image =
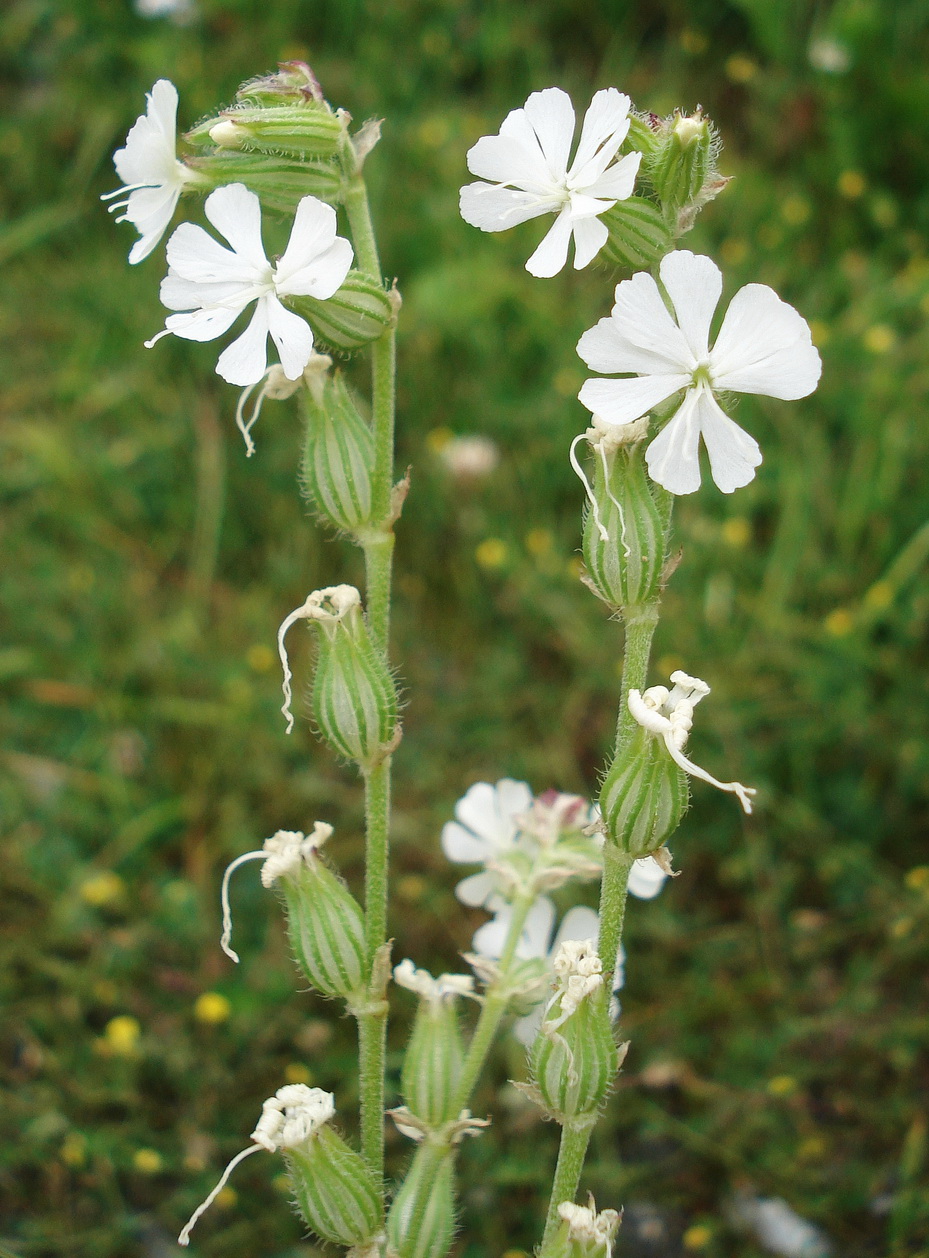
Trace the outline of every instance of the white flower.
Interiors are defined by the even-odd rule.
[[[661,737],[672,759],[686,772],[724,791],[736,794],[746,814],[752,813],[752,798],[756,793],[755,788],[748,788],[737,782],[722,783],[686,757],[683,753],[692,725],[694,707],[710,692],[710,687],[701,680],[676,670],[669,679],[675,684],[670,692],[665,686],[655,686],[641,692],[637,689],[630,689],[628,697],[629,711],[638,724],[653,734]]]
[[[530,809],[534,799],[528,784],[510,779],[502,779],[494,786],[485,782],[475,783],[455,806],[456,820],[444,824],[441,839],[443,851],[449,860],[458,863],[487,865],[510,853],[515,848],[520,829],[518,819]],[[456,895],[461,902],[472,907],[481,907],[499,888],[499,880],[491,870],[486,870],[465,879],[456,886]]]
[[[159,79],[147,95],[147,108],[129,131],[125,146],[114,154],[114,165],[125,186],[104,196],[103,201],[128,193],[124,198],[109,206],[109,211],[126,210],[115,221],[131,221],[141,236],[130,251],[129,262],[134,265],[147,257],[159,242],[172,217],[182,190],[196,178],[176,156],[176,122],[178,95],[176,87],[167,79]]]
[[[548,897],[540,896],[529,911],[514,954],[521,960],[545,960],[551,979],[555,978],[555,959],[565,941],[595,941],[599,933],[599,915],[587,906],[575,906],[566,913],[554,937],[555,907]],[[512,919],[513,908],[498,899],[489,905],[495,916],[476,931],[471,946],[478,955],[495,961],[501,957]],[[513,1029],[520,1042],[527,1045],[533,1041],[544,1016],[545,983],[539,983],[537,989],[538,1008],[516,1022]],[[613,976],[613,992],[622,988],[624,978],[623,968],[625,953],[620,945]]]
[[[552,88],[531,94],[523,107],[509,112],[496,136],[481,138],[467,153],[468,169],[482,181],[461,188],[460,211],[466,222],[487,232],[499,231],[547,213],[557,214],[556,220],[525,266],[529,272],[538,277],[552,277],[565,266],[570,238],[574,237],[576,269],[586,268],[607,241],[608,230],[598,217],[631,195],[641,155],[634,153],[612,162],[628,132],[630,99],[613,87],[596,93],[586,114],[573,162],[568,166],[576,122],[571,99],[562,89]]]
[[[170,332],[188,340],[207,341],[222,335],[251,303],[257,304],[248,327],[220,356],[215,370],[230,383],[244,386],[259,383],[267,368],[266,344],[269,333],[277,347],[285,377],[293,381],[302,374],[313,352],[313,333],[306,321],[284,307],[279,298],[289,296],[331,297],[345,280],[354,255],[349,241],[336,235],[336,211],[313,196],[304,197],[298,205],[287,249],[274,266],[266,259],[261,237],[261,210],[258,196],[239,183],[219,187],[205,200],[205,215],[232,247],[228,250],[200,227],[185,222],[172,234],[167,247],[169,271],[161,286],[161,302],[171,310],[185,312],[168,315],[164,330],[145,343],[148,348]]]
[[[178,1237],[178,1243],[185,1248],[189,1243],[190,1233],[198,1220],[221,1192],[235,1167],[248,1157],[262,1149],[272,1153],[306,1144],[335,1115],[334,1096],[320,1089],[292,1083],[279,1089],[274,1095],[263,1103],[261,1116],[250,1138],[254,1143],[234,1157],[227,1165],[218,1183],[193,1214]]]
[[[591,1194],[588,1206],[581,1206],[569,1201],[559,1203],[557,1216],[567,1224],[567,1239],[581,1248],[584,1253],[594,1253],[601,1248],[605,1252],[607,1258],[611,1258],[613,1243],[621,1222],[621,1214],[609,1208],[597,1213],[594,1199]]]
[[[394,981],[399,985],[417,994],[422,1000],[427,1001],[436,1006],[460,996],[474,997],[474,979],[472,975],[465,975],[444,973],[436,978],[427,970],[417,968],[410,959],[403,959],[393,970]]]
[[[646,460],[651,478],[675,495],[692,493],[700,486],[699,443],[702,434],[714,481],[727,494],[751,481],[762,458],[757,442],[722,411],[715,394],[725,391],[759,394],[790,400],[805,397],[815,389],[822,368],[807,322],[766,285],[745,285],[732,299],[713,346],[709,348],[710,325],[722,291],[722,273],[710,258],[679,249],[663,257],[658,272],[673,311],[673,317],[653,276],[643,271],[617,285],[612,313],[581,337],[577,351],[593,371],[624,374],[624,379],[587,379],[578,399],[602,421],[619,426],[633,422],[681,390],[686,390],[680,406],[646,451]]]

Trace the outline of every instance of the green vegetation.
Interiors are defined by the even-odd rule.
[[[606,310],[604,268],[535,281],[523,269],[534,227],[482,237],[456,214],[466,149],[536,88],[560,84],[582,108],[596,88],[615,84],[656,112],[702,103],[721,129],[731,184],[684,243],[718,258],[730,293],[748,281],[768,283],[812,321],[825,372],[815,396],[791,405],[744,397],[737,413],[766,453],[758,479],[728,499],[708,483],[675,512],[685,559],[667,593],[652,681],[681,666],[714,685],[693,742],[700,762],[760,787],[758,812],[744,826],[732,800],[700,787],[673,849],[682,874],[654,903],[630,905],[623,1032],[633,1045],[584,1177],[601,1206],[651,1204],[669,1237],[647,1249],[626,1220],[619,1253],[758,1255],[727,1221],[723,1202],[743,1185],[785,1200],[831,1235],[842,1258],[915,1258],[928,1250],[925,963],[929,916],[929,742],[926,738],[929,526],[929,256],[929,34],[924,0],[627,2],[403,0],[393,3],[203,0],[188,25],[137,16],[128,0],[7,0],[0,18],[2,566],[0,807],[3,847],[0,1199],[0,1252],[22,1258],[115,1258],[169,1254],[178,1228],[252,1130],[263,1100],[287,1079],[334,1089],[348,1131],[357,1102],[353,1029],[319,999],[294,995],[295,975],[274,901],[246,871],[235,885],[237,969],[219,951],[218,881],[225,862],[279,828],[333,822],[340,867],[357,875],[363,848],[358,784],[318,747],[305,720],[285,738],[273,634],[312,588],[361,576],[353,548],[322,538],[295,489],[301,434],[291,405],[267,402],[249,461],[233,423],[236,393],[213,374],[216,346],[142,341],[160,327],[161,251],[135,269],[125,264],[133,229],[111,225],[97,196],[117,186],[110,160],[158,76],[177,83],[185,128],[279,59],[307,57],[334,103],[387,122],[369,169],[386,271],[401,283],[399,442],[413,485],[398,531],[395,651],[409,699],[396,767],[395,957],[450,970],[484,914],[458,909],[437,834],[470,783],[507,775],[591,795],[615,719],[620,634],[576,580],[582,495],[566,447],[587,417],[574,398],[585,374],[573,344]],[[461,1158],[468,1258],[533,1247],[559,1134],[507,1092],[490,1131]],[[256,1156],[197,1232],[199,1254],[313,1255],[275,1182],[282,1164]],[[448,433],[490,435],[502,456],[486,479],[455,480],[439,456]],[[310,636],[293,632],[295,676],[307,679]],[[523,1070],[516,1047],[499,1055],[499,1082]],[[391,1133],[388,1157],[399,1168],[408,1151]]]

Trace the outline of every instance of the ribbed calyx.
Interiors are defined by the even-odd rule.
[[[454,1237],[456,1216],[455,1204],[454,1150],[450,1148],[441,1149],[423,1145],[415,1154],[409,1170],[390,1207],[386,1226],[388,1250],[401,1258],[445,1258]]]
[[[336,529],[354,534],[371,523],[372,482],[374,463],[374,445],[370,428],[361,415],[341,372],[317,375],[302,393],[306,426],[303,466],[303,487],[318,513]]]
[[[586,511],[583,533],[583,552],[589,585],[614,611],[625,612],[652,602],[660,593],[666,546],[665,528],[646,475],[644,457],[644,441],[622,441],[623,429],[610,428],[596,420],[588,435],[596,458],[592,491],[596,512],[592,506]]]
[[[601,964],[592,940],[563,942],[553,962],[559,985],[547,1008],[539,1031],[530,1051],[530,1068],[540,1099],[551,1116],[562,1123],[596,1115],[614,1079],[619,1063],[617,1050],[607,1012]]]
[[[284,1150],[288,1176],[296,1205],[310,1227],[324,1240],[347,1246],[359,1246],[372,1241],[382,1227],[381,1198],[375,1178],[364,1159],[328,1125],[323,1127],[307,1142]]]
[[[385,289],[379,281],[357,270],[351,270],[343,284],[332,297],[322,300],[307,296],[288,297],[288,305],[311,324],[316,338],[328,348],[344,352],[351,352],[379,339],[395,320],[398,301],[396,294]]]
[[[229,183],[241,183],[257,194],[265,207],[292,215],[303,196],[312,195],[334,206],[341,203],[344,191],[342,171],[336,163],[323,160],[301,160],[280,155],[218,147],[206,152],[199,152],[187,162],[202,178],[203,191]]]
[[[435,1130],[457,1117],[458,1109],[455,1103],[465,1052],[457,1008],[457,998],[474,994],[473,976],[444,974],[436,978],[405,960],[394,968],[395,982],[419,994],[419,1004],[401,1070],[401,1092],[406,1106],[426,1127]]]
[[[719,141],[714,127],[699,108],[693,115],[686,116],[679,112],[657,122],[653,148],[642,156],[642,172],[660,199],[666,212],[676,214],[691,208],[698,208],[717,194],[721,185],[716,169]]]
[[[308,840],[301,832],[280,831],[265,843],[264,849],[268,854],[262,873],[262,882],[268,886],[276,882],[282,896],[286,912],[288,936],[298,964],[314,988],[324,995],[354,1001],[362,1001],[368,978],[363,911],[342,879],[321,856],[319,849],[332,829],[327,826],[320,837],[320,822]]]
[[[390,753],[397,736],[398,704],[395,684],[382,653],[372,641],[361,609],[359,592],[351,586],[336,586],[316,592],[306,601],[315,603],[307,616],[318,629],[319,648],[310,697],[312,714],[322,737],[337,754],[357,763],[364,772],[373,768]]]
[[[599,801],[607,842],[612,842],[636,860],[660,850],[678,827],[689,802],[689,790],[686,774],[669,756],[663,744],[641,727],[636,727],[625,741],[621,750],[609,767],[601,788]]]

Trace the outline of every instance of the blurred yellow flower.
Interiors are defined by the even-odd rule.
[[[126,1056],[131,1056],[135,1054],[141,1033],[141,1027],[139,1023],[134,1017],[127,1015],[120,1015],[113,1018],[107,1023],[104,1033],[104,1040],[108,1049],[117,1055]]]
[[[875,324],[867,329],[863,335],[863,343],[868,350],[877,354],[887,353],[896,343],[896,334],[893,328],[886,324]]]
[[[797,1080],[792,1076],[784,1074],[772,1077],[768,1082],[767,1087],[768,1093],[773,1096],[788,1096],[794,1093],[797,1089]]]
[[[479,544],[475,550],[475,557],[478,564],[482,567],[488,569],[498,569],[506,563],[508,556],[508,549],[506,543],[496,538],[488,538]]]
[[[539,557],[551,552],[554,540],[550,531],[543,528],[535,528],[526,533],[525,542],[527,551],[534,556]]]
[[[758,71],[758,66],[753,60],[743,54],[735,54],[728,59],[725,64],[725,72],[730,81],[740,84],[745,84],[751,81],[756,75]]]
[[[103,871],[86,879],[80,888],[80,895],[85,902],[95,907],[101,907],[113,902],[121,897],[125,889],[125,884],[118,874],[112,871]]]
[[[66,1165],[76,1168],[82,1167],[86,1163],[87,1143],[86,1138],[79,1132],[70,1132],[65,1136],[60,1149],[60,1157]]]
[[[837,184],[838,192],[847,199],[853,200],[862,196],[867,186],[866,179],[861,172],[854,170],[846,170],[840,174]]]
[[[144,1174],[156,1174],[163,1168],[163,1159],[157,1151],[147,1148],[141,1148],[133,1155],[133,1167],[138,1171]]]
[[[311,1085],[313,1077],[311,1072],[303,1063],[297,1062],[292,1062],[287,1065],[284,1072],[287,1084],[296,1084]]]
[[[211,991],[201,994],[197,999],[194,1006],[194,1015],[197,1020],[208,1025],[220,1024],[228,1019],[231,1013],[231,1005],[228,999],[220,993]]]
[[[214,1200],[216,1205],[222,1209],[226,1209],[230,1208],[236,1204],[238,1200],[238,1194],[236,1190],[227,1184],[220,1191]]]
[[[822,1159],[827,1151],[827,1144],[824,1138],[818,1135],[813,1135],[804,1139],[797,1147],[797,1158],[804,1161],[814,1161]]]
[[[246,660],[250,668],[257,673],[266,673],[277,663],[277,657],[270,647],[263,643],[256,643],[249,647],[246,653]]]
[[[843,608],[837,608],[828,614],[823,622],[826,632],[835,637],[843,637],[851,633],[854,627],[854,621],[850,612]]]
[[[703,32],[689,28],[682,31],[680,37],[680,44],[682,49],[687,53],[691,55],[698,55],[706,50],[708,46],[708,41],[707,37]]]
[[[751,539],[752,532],[750,523],[745,517],[737,516],[726,520],[721,527],[721,536],[728,545],[738,548],[744,547]]]
[[[811,207],[808,201],[800,196],[794,195],[786,198],[781,206],[781,216],[784,222],[791,226],[799,226],[806,222],[811,212]]]
[[[713,1236],[712,1230],[706,1224],[697,1224],[688,1228],[685,1232],[682,1239],[685,1248],[689,1250],[701,1250],[709,1244]]]
[[[915,867],[909,870],[905,876],[905,885],[911,890],[918,890],[920,891],[929,889],[929,866],[925,865]]]
[[[724,263],[730,266],[737,266],[743,262],[748,254],[748,243],[742,238],[731,237],[724,240],[720,246],[720,255]]]
[[[894,589],[888,581],[879,580],[868,589],[864,597],[864,602],[867,607],[876,610],[883,610],[890,606],[894,597]]]

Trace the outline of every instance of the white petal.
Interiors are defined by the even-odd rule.
[[[494,184],[511,184],[530,191],[539,192],[551,189],[552,179],[534,132],[522,109],[512,112],[505,121],[498,136],[482,137],[467,153],[467,165],[471,173]],[[505,126],[518,134],[503,134]]]
[[[474,951],[483,956],[493,959],[498,959],[502,954],[512,915],[512,909],[507,908],[502,910],[492,919],[479,928],[475,933],[472,940],[472,947]]]
[[[642,156],[640,153],[631,153],[626,155],[602,174],[599,178],[584,190],[591,196],[610,199],[614,201],[623,200],[632,195]]]
[[[204,283],[223,282],[256,283],[268,268],[258,269],[249,261],[223,246],[201,227],[188,223],[181,223],[169,239],[167,247],[167,258],[169,266],[174,273],[187,280]]]
[[[187,280],[170,271],[161,284],[159,297],[163,305],[172,310],[219,309],[230,310],[237,313],[254,299],[254,293],[251,287],[238,282],[214,283],[203,283]]]
[[[143,235],[132,247],[128,256],[129,263],[134,265],[140,262],[152,252],[163,236],[164,228],[160,227],[147,234]]]
[[[179,182],[180,173],[176,157],[176,116],[178,99],[176,87],[167,80],[159,80],[147,95],[147,110],[145,115],[141,115],[128,133],[125,147],[114,153],[114,166],[125,185],[132,186],[142,184],[156,185]]]
[[[547,957],[549,952],[551,936],[555,915],[554,903],[547,897],[541,896],[535,902],[529,912],[515,954],[522,959]]]
[[[506,778],[498,781],[496,785],[496,793],[499,812],[502,818],[511,819],[528,811],[533,801],[533,796],[530,788],[526,782]]]
[[[312,355],[314,341],[312,329],[305,320],[282,305],[274,295],[269,295],[264,300],[270,334],[278,350],[281,366],[287,380],[298,380]]]
[[[516,1021],[513,1026],[513,1033],[517,1040],[527,1048],[531,1046],[537,1035],[542,1022],[545,1010],[544,1002],[540,1002],[532,1012]]]
[[[487,783],[475,783],[456,805],[455,814],[458,820],[476,835],[485,841],[492,852],[503,850],[511,844],[516,829],[511,817],[505,816],[500,807],[496,788]],[[486,859],[491,852],[487,852],[482,859]]]
[[[130,220],[141,234],[149,234],[157,230],[161,235],[169,223],[180,195],[180,188],[163,185],[135,189],[128,197],[125,212],[118,221]]]
[[[526,264],[526,268],[532,275],[542,278],[549,278],[561,271],[567,259],[568,246],[572,231],[572,223],[569,210],[566,206],[559,214],[554,223]]]
[[[629,129],[628,112],[631,103],[629,97],[613,88],[595,92],[585,116],[577,150],[569,175],[573,187],[586,188],[600,177],[624,140]]]
[[[659,270],[661,280],[673,304],[679,325],[696,360],[703,361],[708,357],[708,343],[711,321],[722,293],[722,273],[711,258],[684,250],[677,250],[668,254],[662,259]]]
[[[650,477],[670,492],[679,495],[695,492],[700,487],[699,448],[700,425],[697,409],[699,390],[690,389],[687,393],[681,406],[665,427],[650,444],[646,452],[646,461]]]
[[[749,483],[755,477],[755,468],[763,461],[758,443],[722,411],[711,391],[705,388],[700,393],[698,407],[700,426],[709,457],[713,479],[722,492],[729,493]]]
[[[711,369],[714,386],[720,389],[765,395],[787,400],[802,398],[813,392],[821,375],[821,359],[812,343],[809,326],[799,313],[765,285],[752,284],[744,287],[735,295],[725,316],[711,356]]]
[[[552,199],[541,198],[537,193],[518,190],[481,182],[477,182],[460,188],[460,214],[466,222],[486,232],[501,231],[551,211],[553,207]]]
[[[449,860],[456,863],[481,863],[490,857],[495,849],[483,839],[475,836],[470,830],[452,820],[443,826],[441,841],[442,850]]]
[[[239,182],[219,187],[207,197],[204,207],[206,217],[228,241],[236,254],[260,272],[270,267],[261,240],[261,208],[258,196]]]
[[[621,425],[639,418],[689,383],[689,376],[682,375],[666,375],[642,376],[623,379],[610,379],[594,378],[587,380],[577,396],[582,404],[607,423]]]
[[[570,151],[575,129],[575,112],[569,96],[562,90],[554,87],[530,94],[524,106],[524,112],[535,132],[550,171],[556,180],[562,180],[566,173]]]
[[[681,330],[672,318],[662,298],[655,280],[646,272],[641,272],[618,284],[615,291],[615,301],[611,314],[621,335],[630,343],[657,355],[669,363],[669,369],[692,372],[697,362]]]
[[[307,295],[323,299],[331,297],[346,279],[353,257],[353,250],[349,241],[336,235],[336,214],[333,208],[314,197],[304,197],[298,205],[288,245],[275,270],[275,287],[280,294]]]
[[[174,334],[184,339],[203,342],[215,339],[226,332],[241,312],[239,308],[218,308],[170,315],[166,318],[165,327]]]
[[[608,228],[597,218],[585,218],[573,221],[573,233],[575,249],[574,269],[579,270],[587,266],[594,258],[606,242],[608,238]]]
[[[660,892],[667,877],[665,873],[652,857],[647,857],[633,862],[630,872],[628,884],[628,889],[631,894],[642,899],[652,899]]]
[[[592,370],[609,374],[634,372],[645,375],[680,375],[680,371],[663,356],[643,349],[629,342],[620,332],[616,320],[608,315],[583,334],[577,345],[577,352]]]
[[[552,945],[551,952],[553,957],[564,940],[577,941],[591,939],[596,947],[599,930],[599,914],[594,910],[586,906],[574,906],[565,914]]]
[[[222,352],[217,363],[216,372],[229,383],[241,386],[257,383],[265,373],[267,366],[267,346],[268,322],[267,299],[262,297],[257,302],[255,311],[246,330]]]
[[[488,900],[498,889],[498,879],[494,873],[483,871],[466,878],[459,882],[455,889],[455,894],[460,902],[471,907],[480,907],[486,904]]]

